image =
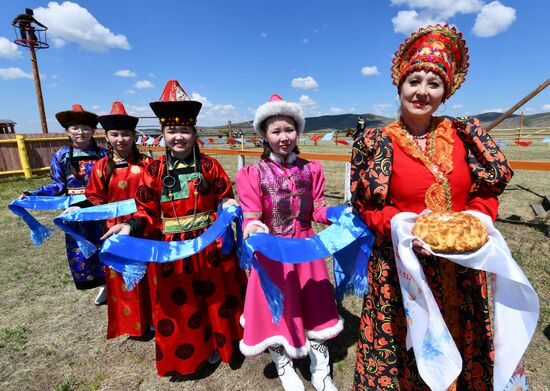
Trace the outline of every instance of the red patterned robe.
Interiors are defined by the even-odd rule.
[[[440,201],[442,192],[430,191],[444,188],[440,183],[447,183],[453,211],[477,210],[495,219],[498,211],[498,196],[511,178],[512,172],[497,146],[481,127],[477,119],[465,121],[439,118],[432,140],[435,152],[431,158],[445,177],[442,181],[435,177],[421,158],[401,135],[399,125],[395,122],[382,129],[368,129],[356,139],[353,147],[351,184],[354,206],[378,237],[368,267],[370,292],[365,295],[361,317],[354,385],[354,390],[429,390],[419,375],[412,349],[407,352],[405,340],[407,331],[404,311],[391,240],[390,222],[392,217],[401,212],[421,213],[429,203]],[[486,277],[484,272],[459,266],[444,259],[431,256],[419,258],[428,282],[463,359],[463,369],[453,390],[492,390],[493,366],[493,347],[487,295]]]
[[[223,361],[228,363],[234,351],[234,344],[242,338],[242,329],[238,322],[242,312],[247,280],[246,274],[239,266],[238,259],[233,252],[225,256],[221,254],[221,241],[218,240],[203,251],[191,257],[173,262],[155,265],[157,280],[157,304],[155,310],[156,334],[156,362],[159,375],[164,376],[193,373],[217,350]],[[216,219],[218,206],[225,198],[234,198],[230,180],[216,159],[200,154],[200,170],[196,170],[192,159],[187,162],[171,163],[170,175],[176,180],[174,186],[170,189],[163,185],[163,178],[166,174],[166,157],[162,156],[149,165],[136,194],[139,209],[135,216],[145,228],[145,232],[158,227],[163,231],[163,241],[187,240],[200,236]]]
[[[108,311],[108,322],[107,339],[123,335],[140,336],[152,325],[152,316],[151,297],[148,280],[152,281],[151,266],[145,278],[138,283],[132,291],[128,291],[121,275],[112,269],[106,270],[106,284],[108,295],[107,299]],[[99,205],[134,198],[141,177],[146,167],[153,159],[142,154],[142,159],[137,164],[122,160],[115,162],[115,167],[109,176],[107,168],[108,157],[104,158],[97,163],[91,172],[89,182],[85,192],[88,201],[95,205]],[[107,229],[116,224],[124,222],[132,216],[120,216],[122,217],[107,220]]]

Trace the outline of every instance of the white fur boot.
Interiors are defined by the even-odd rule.
[[[293,367],[293,363],[285,351],[282,345],[269,346],[268,350],[277,370],[277,373],[285,391],[305,391],[304,386],[298,375],[296,373]]]
[[[310,367],[311,375],[311,382],[314,388],[318,391],[337,391],[337,390],[330,376],[329,358],[329,354],[327,346],[324,341],[318,340],[310,340],[311,349],[309,353],[311,361]]]

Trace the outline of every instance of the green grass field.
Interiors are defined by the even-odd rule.
[[[281,388],[268,354],[234,363],[233,368],[223,364],[203,371],[193,378],[179,379],[159,378],[156,374],[154,359],[154,342],[123,338],[106,341],[107,308],[93,306],[95,291],[75,291],[66,261],[63,237],[59,230],[38,249],[31,244],[27,226],[7,209],[7,204],[24,190],[34,188],[47,182],[48,178],[43,177],[31,180],[5,180],[0,183],[0,326],[0,390],[246,390],[272,390]],[[539,294],[541,305],[541,314],[537,331],[525,357],[526,369],[532,390],[547,390],[550,383],[548,364],[550,360],[550,344],[543,331],[549,327],[550,317],[548,276],[550,269],[548,261],[550,252],[549,223],[548,218],[537,225],[512,224],[498,221],[497,226],[506,238],[514,256]],[[355,347],[361,302],[359,298],[349,297],[344,300],[340,313],[345,320],[345,331],[329,344],[335,382],[340,390],[351,389],[355,357]],[[500,217],[516,215],[529,222],[534,216],[529,205],[539,201],[541,196],[550,194],[550,172],[518,171],[501,198]],[[324,162],[327,200],[332,206],[343,202],[344,163]],[[504,151],[511,160],[548,160],[549,148],[545,145],[531,148],[508,147]],[[234,156],[219,156],[231,179],[235,177],[236,160]],[[306,379],[308,390],[314,389],[307,383],[309,359],[296,361],[299,373]],[[327,147],[315,151],[325,153],[343,153],[346,147]],[[41,222],[50,224],[53,213],[44,212],[35,214]],[[247,158],[247,164],[253,163],[254,159]]]

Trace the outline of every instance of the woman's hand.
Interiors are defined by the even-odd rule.
[[[262,227],[258,225],[254,224],[248,224],[244,230],[243,235],[243,239],[247,239],[251,233],[262,232],[266,232],[266,230]]]
[[[412,243],[413,247],[413,251],[418,255],[421,256],[426,257],[431,255],[431,253],[422,246],[422,242],[418,241],[420,240],[415,239]]]
[[[62,212],[62,214],[66,214],[72,211],[80,209],[80,207],[78,206],[71,206],[67,208]]]
[[[125,235],[130,235],[131,231],[131,229],[130,225],[124,223],[120,223],[115,225],[108,230],[100,239],[100,240],[104,240],[114,234]]]
[[[224,209],[231,205],[239,207],[239,203],[234,199],[227,199],[223,202],[222,207],[222,209]]]

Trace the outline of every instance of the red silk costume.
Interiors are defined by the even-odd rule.
[[[233,252],[225,256],[221,254],[221,241],[219,240],[200,253],[188,258],[167,263],[154,263],[157,279],[157,304],[155,308],[156,336],[156,362],[159,375],[164,376],[193,373],[217,350],[223,361],[228,362],[233,354],[234,344],[242,338],[242,331],[239,320],[243,310],[243,302],[247,279],[245,273],[239,266],[238,259]],[[162,156],[149,165],[136,192],[138,212],[133,216],[143,224],[145,234],[152,229],[162,229],[164,241],[175,241],[192,239],[201,235],[216,219],[218,205],[225,199],[234,197],[229,178],[219,163],[213,158],[200,154],[200,170],[196,169],[192,157],[190,162],[174,162],[169,171],[174,180],[170,189],[163,185],[163,179],[166,175],[166,157]]]
[[[152,324],[151,296],[149,287],[149,283],[155,280],[151,273],[153,268],[149,266],[146,277],[139,282],[132,291],[128,291],[121,275],[112,269],[106,270],[106,283],[108,295],[107,299],[108,311],[108,322],[107,339],[123,335],[142,336]],[[107,167],[108,157],[101,159],[92,170],[86,192],[87,200],[94,205],[99,205],[134,198],[140,179],[146,167],[153,159],[142,154],[142,159],[136,164],[123,161],[116,162],[111,174],[109,176]],[[132,216],[124,216],[107,220],[107,229],[118,223],[125,221]]]

